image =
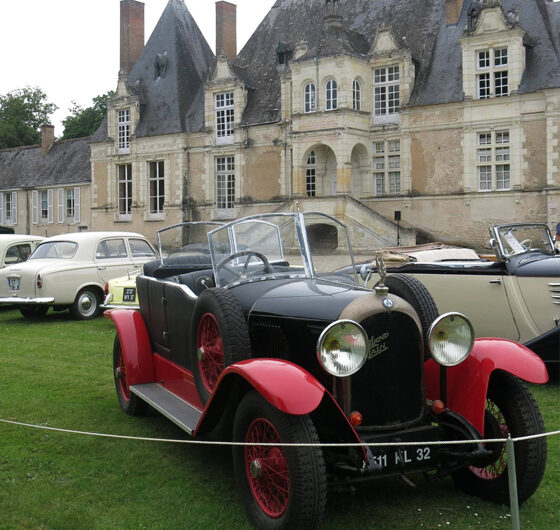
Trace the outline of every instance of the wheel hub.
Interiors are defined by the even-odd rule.
[[[203,346],[200,346],[197,351],[197,355],[199,362],[202,362],[204,359],[204,350]]]
[[[262,477],[262,468],[261,464],[258,459],[254,459],[256,460],[251,461],[249,468],[250,468],[250,472],[252,476],[254,479],[258,479]]]

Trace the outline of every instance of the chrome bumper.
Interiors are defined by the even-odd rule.
[[[36,298],[31,298],[9,297],[0,298],[0,304],[10,304],[33,305],[39,305],[50,304],[54,302],[54,297]]]
[[[139,310],[141,306],[137,305],[127,304],[124,303],[120,304],[116,304],[110,303],[113,301],[113,297],[111,293],[106,295],[104,300],[102,304],[99,305],[102,310],[117,309],[128,309]]]

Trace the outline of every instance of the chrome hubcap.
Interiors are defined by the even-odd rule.
[[[257,460],[252,460],[250,464],[250,472],[253,478],[257,479],[261,478],[262,474],[262,468],[260,462]]]

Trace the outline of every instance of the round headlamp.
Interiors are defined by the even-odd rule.
[[[459,364],[465,360],[471,352],[474,342],[474,330],[469,320],[464,315],[457,313],[448,313],[441,316],[433,322],[428,332],[428,343],[431,354],[435,361],[444,366],[454,366]]]
[[[368,346],[367,334],[361,326],[355,322],[348,320],[340,320],[329,325],[322,333],[318,341],[317,348],[318,359],[323,368],[332,375],[340,377],[350,376],[359,370],[363,365],[367,358],[367,344]]]

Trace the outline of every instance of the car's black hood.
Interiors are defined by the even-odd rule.
[[[560,255],[552,256],[538,252],[530,252],[519,256],[515,256],[511,258],[507,265],[509,272],[519,277],[560,277]]]
[[[245,284],[230,288],[249,317],[257,315],[263,315],[308,320],[335,321],[345,307],[356,298],[366,294],[371,291],[356,286],[344,285],[319,279],[274,279]]]

